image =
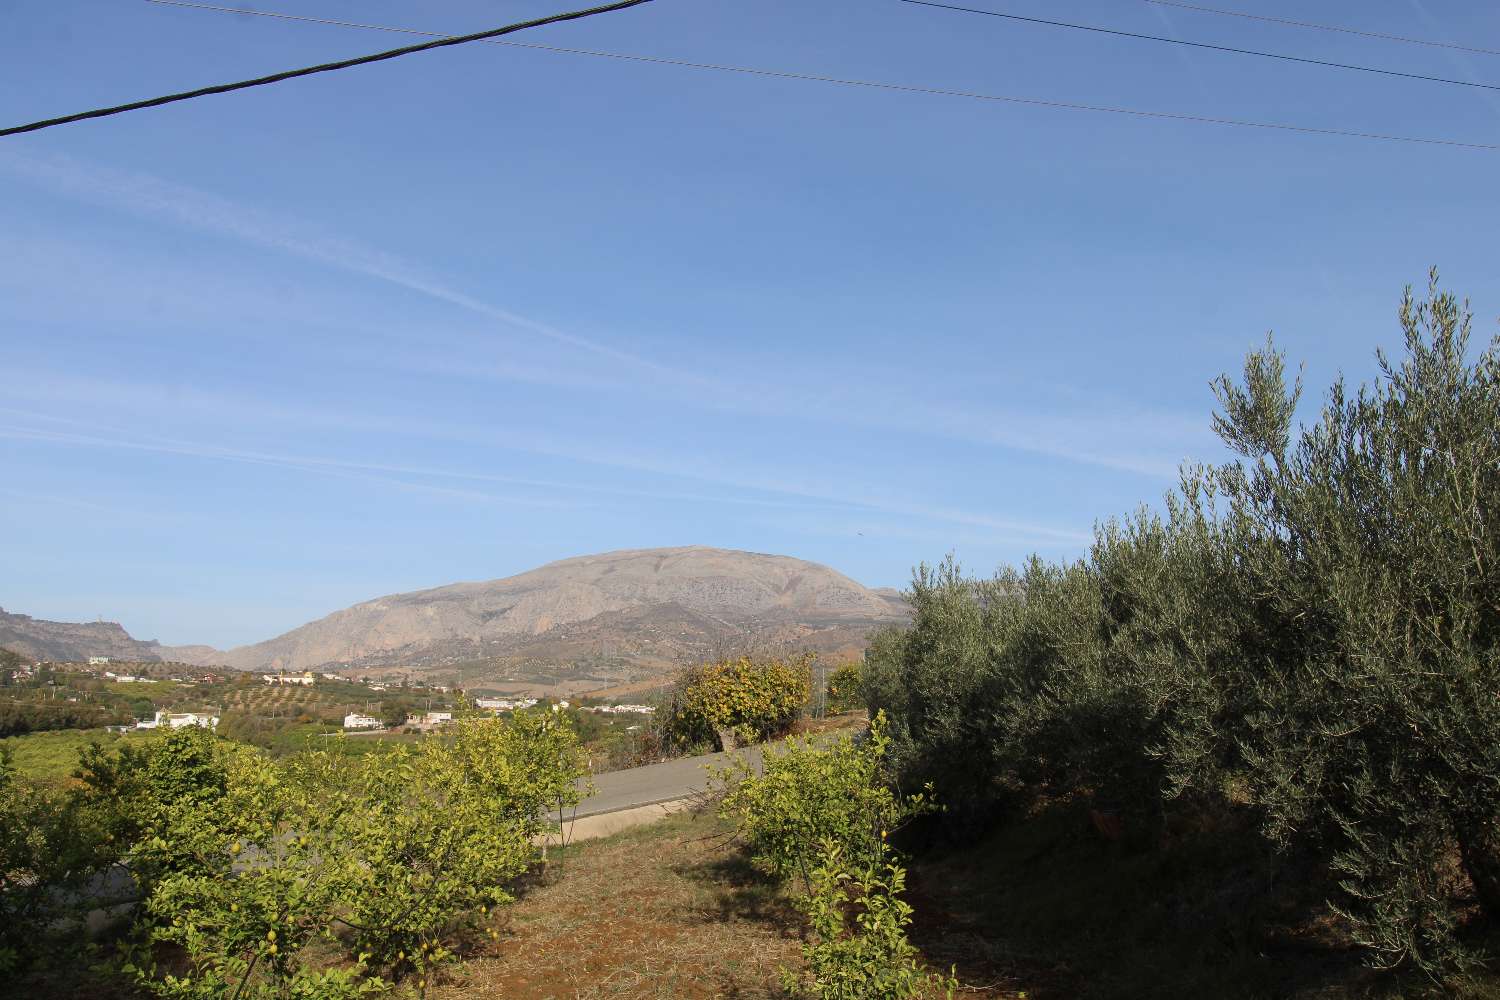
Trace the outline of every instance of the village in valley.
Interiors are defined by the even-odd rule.
[[[643,703],[615,703],[595,697],[543,698],[457,690],[451,685],[383,673],[377,677],[327,671],[246,672],[171,662],[125,661],[102,655],[66,662],[28,660],[11,654],[0,668],[0,749],[11,743],[24,752],[49,741],[129,738],[158,730],[202,727],[283,753],[322,745],[335,736],[361,741],[400,740],[445,728],[460,714],[502,717],[539,706],[569,715],[592,735],[602,768],[612,753],[623,760],[635,735],[655,709]],[[24,744],[17,739],[32,734]]]

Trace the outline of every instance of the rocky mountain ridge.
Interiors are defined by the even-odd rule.
[[[194,663],[213,662],[218,651],[209,646],[170,647],[153,640],[134,640],[120,623],[100,621],[77,623],[54,622],[0,609],[0,646],[31,660],[63,662],[82,661],[94,656],[105,656],[115,660],[139,662],[169,661]]]
[[[168,659],[254,670],[300,670],[337,667],[433,670],[464,667],[493,676],[543,669],[551,672],[587,666],[600,681],[615,681],[660,671],[676,663],[748,648],[800,648],[847,655],[863,647],[865,636],[876,627],[906,620],[907,608],[895,592],[871,590],[825,566],[790,557],[693,546],[667,549],[628,550],[566,559],[505,579],[460,583],[364,601],[263,642],[221,652],[207,647],[173,647],[133,639],[115,623],[64,624],[0,613],[0,645],[37,659],[81,659],[92,654],[139,660]]]

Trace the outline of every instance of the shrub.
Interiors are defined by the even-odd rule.
[[[758,867],[780,879],[800,876],[809,885],[826,843],[835,844],[850,863],[874,868],[885,857],[887,836],[914,817],[935,807],[925,791],[906,797],[891,788],[885,762],[890,743],[883,714],[878,714],[861,742],[845,734],[825,745],[793,738],[784,751],[765,754],[760,774],[745,760],[735,760],[714,774],[725,793],[719,814],[735,822]]]
[[[215,877],[226,874],[231,868],[230,844],[263,841],[269,834],[254,804],[240,801],[248,782],[259,780],[259,754],[251,748],[219,738],[205,728],[190,726],[157,733],[139,742],[119,743],[113,751],[95,743],[82,751],[78,777],[82,786],[77,801],[92,815],[97,817],[112,852],[109,861],[127,865],[137,885],[148,895],[158,880],[178,872]]]
[[[786,990],[825,1000],[905,1000],[945,981],[926,974],[906,934],[912,908],[898,897],[904,888],[905,870],[893,861],[888,836],[911,818],[935,807],[926,792],[904,797],[891,787],[885,764],[890,743],[884,714],[879,712],[862,740],[842,735],[823,747],[810,740],[791,740],[783,752],[766,754],[760,775],[742,759],[715,771],[715,779],[725,790],[719,813],[735,822],[756,866],[782,880],[800,877],[803,890],[797,902],[809,921],[810,934],[802,950],[807,967],[800,974],[782,970]]]
[[[461,718],[447,737],[429,737],[412,747],[358,757],[331,754],[312,758],[304,780],[320,786],[331,779],[339,784],[325,832],[345,858],[344,918],[354,930],[355,957],[394,977],[415,976],[419,992],[429,985],[434,967],[454,957],[446,945],[451,935],[511,898],[506,886],[536,859],[535,839],[547,829],[546,812],[578,802],[582,759],[575,733],[549,712],[518,712],[509,720]]]
[[[912,907],[899,897],[905,886],[906,871],[900,865],[850,866],[836,842],[824,841],[824,860],[813,870],[810,891],[799,902],[809,922],[809,935],[801,949],[806,967],[799,974],[782,969],[783,984],[788,992],[825,1000],[906,1000],[943,988],[950,998],[958,985],[955,979],[926,972],[906,933],[912,919]]]
[[[77,916],[76,894],[96,865],[98,830],[63,791],[52,785],[23,779],[15,773],[8,748],[0,744],[0,975],[11,976],[27,967],[56,942],[53,933],[59,921]]]
[[[865,705],[862,664],[858,661],[848,661],[840,664],[828,678],[827,685],[828,709],[832,712],[844,712]]]
[[[665,723],[674,742],[681,747],[721,744],[726,730],[739,742],[756,742],[786,733],[807,704],[809,693],[811,655],[794,660],[738,658],[698,666],[685,671],[666,710]]]
[[[237,755],[230,766],[217,812],[240,819],[245,837],[225,844],[204,812],[180,816],[166,839],[170,842],[221,845],[214,864],[178,867],[153,882],[138,921],[139,936],[124,968],[143,988],[161,997],[185,999],[215,997],[264,998],[303,997],[333,1000],[384,990],[386,983],[365,975],[365,968],[323,970],[308,959],[308,949],[319,937],[331,937],[332,922],[343,912],[351,880],[347,857],[324,819],[327,803],[316,787],[288,779],[282,769],[262,754]],[[163,944],[181,951],[187,968],[162,970],[155,961]]]
[[[189,726],[111,756],[98,749],[87,754],[78,802],[102,813],[106,838],[146,892],[124,968],[142,988],[163,997],[340,998],[364,995],[406,978],[423,995],[440,965],[453,960],[452,937],[510,898],[507,886],[538,857],[534,839],[547,828],[546,812],[577,802],[581,761],[575,734],[551,713],[519,713],[511,720],[462,718],[450,731],[377,754],[351,755],[336,747],[278,760]],[[326,969],[318,942],[339,926],[353,965]],[[158,964],[164,945],[172,962]]]

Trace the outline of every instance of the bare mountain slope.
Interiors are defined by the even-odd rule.
[[[93,656],[104,656],[123,661],[151,662],[155,661],[216,662],[217,651],[205,646],[183,647],[166,647],[153,640],[136,640],[117,622],[64,623],[33,618],[27,615],[6,612],[0,608],[0,648],[8,649],[30,659],[42,661],[68,662],[81,661]]]
[[[644,668],[699,654],[708,646],[730,646],[748,637],[832,648],[859,644],[868,629],[905,618],[905,605],[885,594],[878,594],[827,567],[788,557],[700,547],[611,552],[559,561],[507,579],[457,584],[363,602],[264,642],[228,651],[220,660],[240,669],[304,669],[331,664],[435,667],[476,659],[578,659],[584,650],[635,661]]]

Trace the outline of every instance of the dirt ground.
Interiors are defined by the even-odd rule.
[[[572,846],[544,879],[529,888],[507,914],[497,944],[485,955],[472,957],[455,979],[431,994],[437,999],[580,1000],[584,998],[735,998],[741,1000],[781,997],[779,967],[799,968],[801,918],[786,895],[770,885],[747,864],[724,825],[711,815],[687,812],[609,838]],[[1025,995],[1023,986],[970,983],[961,996],[1007,998]]]

